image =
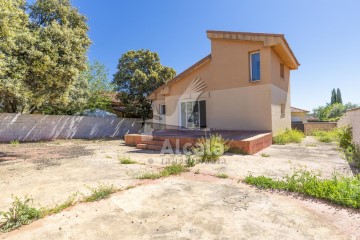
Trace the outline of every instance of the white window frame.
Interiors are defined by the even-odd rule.
[[[203,100],[197,99],[199,100],[189,99],[185,99],[187,100],[182,100],[178,102],[179,114],[179,124],[178,124],[180,129],[182,129],[183,128],[182,123],[181,104],[183,103],[192,102],[197,102],[198,104],[198,106],[200,111],[200,106],[199,102]],[[189,128],[188,129],[186,125],[184,130],[193,130]],[[201,117],[199,114],[199,123],[201,123]],[[199,125],[199,128],[192,128],[195,129],[201,129]]]
[[[261,79],[261,55],[260,51],[256,51],[254,52],[250,52],[249,56],[250,68],[250,82],[259,82]],[[260,56],[260,79],[256,80],[253,80],[252,73],[252,55],[254,55],[255,54],[259,54]]]

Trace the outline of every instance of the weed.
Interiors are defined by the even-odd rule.
[[[317,147],[317,145],[315,144],[306,144],[306,147]]]
[[[318,141],[326,143],[334,142],[338,142],[339,141],[340,133],[341,129],[337,128],[327,131],[321,130],[312,132],[311,135],[315,137]]]
[[[286,131],[278,135],[273,138],[273,143],[279,145],[284,145],[290,143],[300,143],[303,139],[305,137],[304,133],[298,130],[291,130],[287,129]]]
[[[186,167],[180,164],[173,164],[168,166],[167,166],[160,172],[159,173],[149,172],[142,173],[135,178],[140,179],[149,179],[153,180],[158,179],[163,177],[167,177],[171,175],[178,175],[184,172],[190,171]]]
[[[195,166],[197,162],[195,158],[191,155],[186,155],[186,166],[189,167],[193,167]]]
[[[248,184],[254,185],[259,188],[268,189],[275,189],[284,190],[292,192],[296,192],[313,197],[330,201],[330,202],[345,206],[355,208],[360,208],[360,175],[353,177],[347,177],[334,173],[332,179],[321,179],[321,173],[317,173],[310,171],[306,169],[294,169],[293,175],[288,175],[284,178],[280,180],[276,180],[263,176],[253,177],[255,176],[250,175],[245,178],[244,182]]]
[[[10,141],[10,144],[13,145],[19,145],[20,143],[20,141],[18,140],[14,140]]]
[[[108,155],[107,154],[106,158],[111,159],[112,157]]]
[[[196,170],[195,170],[194,174],[200,174],[200,170],[198,169]]]
[[[94,188],[87,186],[87,187],[91,192],[92,193],[88,196],[85,196],[83,200],[85,202],[93,202],[108,198],[111,194],[117,191],[117,189],[112,185],[100,184],[98,187]]]
[[[33,199],[29,198],[28,196],[24,196],[24,201],[17,197],[13,197],[14,202],[13,200],[12,207],[6,212],[0,212],[0,216],[5,220],[4,222],[0,222],[0,231],[3,232],[7,232],[13,230],[22,226],[30,223],[40,218],[41,216],[41,212],[39,209],[35,208],[32,206],[33,202]]]
[[[218,134],[213,134],[215,135],[210,135],[210,138],[200,138],[195,145],[196,146],[192,148],[194,152],[198,157],[200,162],[215,162],[227,151],[228,151],[229,147],[226,143],[226,140],[222,138],[222,136]]]
[[[260,157],[270,157],[270,154],[264,153],[259,154],[262,156]]]
[[[121,164],[137,164],[137,162],[132,160],[129,156],[121,156],[123,157],[118,157],[119,160]]]
[[[216,176],[216,177],[221,178],[228,178],[228,175],[225,173],[218,173]]]
[[[68,199],[64,202],[55,206],[55,207],[48,209],[50,208],[42,208],[41,211],[41,217],[44,217],[48,215],[56,214],[64,210],[65,209],[75,205],[77,202],[77,197],[79,193],[78,192],[68,197]]]

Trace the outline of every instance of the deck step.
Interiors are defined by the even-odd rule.
[[[162,146],[156,145],[154,145],[148,144],[147,147],[148,150],[152,150],[161,151],[162,150]]]
[[[165,141],[159,140],[148,140],[140,142],[143,144],[154,145],[163,146],[164,142]]]
[[[140,143],[136,145],[136,148],[141,149],[142,149],[146,150],[148,145],[146,144]]]

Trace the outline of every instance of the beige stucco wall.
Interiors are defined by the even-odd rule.
[[[341,127],[348,126],[352,127],[353,131],[353,139],[356,143],[360,144],[360,109],[355,109],[357,110],[351,110],[346,112],[346,114],[342,117],[338,123],[338,126]]]
[[[307,113],[305,112],[292,112],[291,115],[291,119],[292,117],[291,121],[294,122],[301,122],[306,123],[308,118]]]
[[[200,78],[206,85],[204,92],[199,100],[206,100],[207,122],[207,127],[211,128],[227,130],[272,130],[275,135],[287,128],[291,128],[290,95],[289,89],[290,85],[290,72],[289,68],[285,66],[285,78],[280,78],[280,65],[281,61],[279,57],[271,47],[264,47],[263,42],[214,39],[211,44],[211,60],[196,70],[171,85],[167,94],[163,95],[157,93],[156,98],[153,102],[153,108],[161,102],[165,102],[167,111],[166,120],[167,125],[179,126],[179,101],[184,100],[196,99],[197,96],[191,96],[188,92],[188,87],[195,78]],[[253,51],[260,51],[261,69],[261,80],[257,82],[250,82],[249,55]],[[285,104],[285,116],[281,116],[281,104]]]

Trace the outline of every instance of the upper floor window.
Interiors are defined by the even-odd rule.
[[[285,79],[283,78],[285,78],[284,69],[284,64],[281,63],[280,66],[280,74],[281,78]]]
[[[166,113],[166,106],[164,104],[160,104],[159,108],[160,106],[160,115],[165,115]]]
[[[255,53],[250,53],[250,77],[251,81],[259,81],[260,79],[260,52],[253,52]]]

